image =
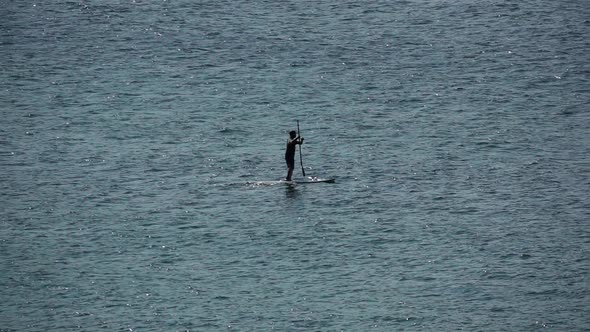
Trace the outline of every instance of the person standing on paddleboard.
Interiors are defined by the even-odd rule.
[[[298,136],[296,131],[290,131],[289,135],[290,137],[287,143],[286,147],[285,158],[288,168],[288,172],[287,176],[286,181],[291,181],[294,168],[295,164],[296,145],[301,145],[304,139],[302,137]]]

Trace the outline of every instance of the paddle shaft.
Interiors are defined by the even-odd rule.
[[[300,161],[301,167],[304,178],[305,176],[305,172],[303,164],[302,153],[301,143],[300,145],[299,143]],[[300,133],[299,120],[297,120],[298,135],[300,138]]]

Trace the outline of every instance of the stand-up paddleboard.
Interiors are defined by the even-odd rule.
[[[288,181],[284,180],[268,181],[254,181],[246,182],[247,185],[258,186],[268,186],[284,184],[285,185],[297,185],[301,184],[324,183],[334,183],[336,179],[332,178],[326,178],[312,177],[310,176],[303,180],[296,180]]]
[[[332,178],[321,178],[313,176],[309,176],[306,180],[301,182],[296,182],[299,183],[334,183],[336,179]]]

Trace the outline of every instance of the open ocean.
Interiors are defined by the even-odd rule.
[[[0,1],[0,331],[539,331],[589,331],[590,323],[590,1],[468,0],[335,1],[209,0]],[[307,175],[337,179],[333,184],[255,186],[247,183],[285,178],[284,148],[289,132],[300,120],[303,162]],[[294,180],[303,179],[298,154]]]

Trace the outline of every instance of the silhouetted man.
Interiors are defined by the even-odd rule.
[[[288,168],[288,173],[285,181],[291,181],[294,168],[295,164],[295,158],[296,146],[297,144],[301,145],[304,139],[302,137],[298,136],[296,131],[290,131],[290,137],[287,143],[286,147],[285,158]]]

